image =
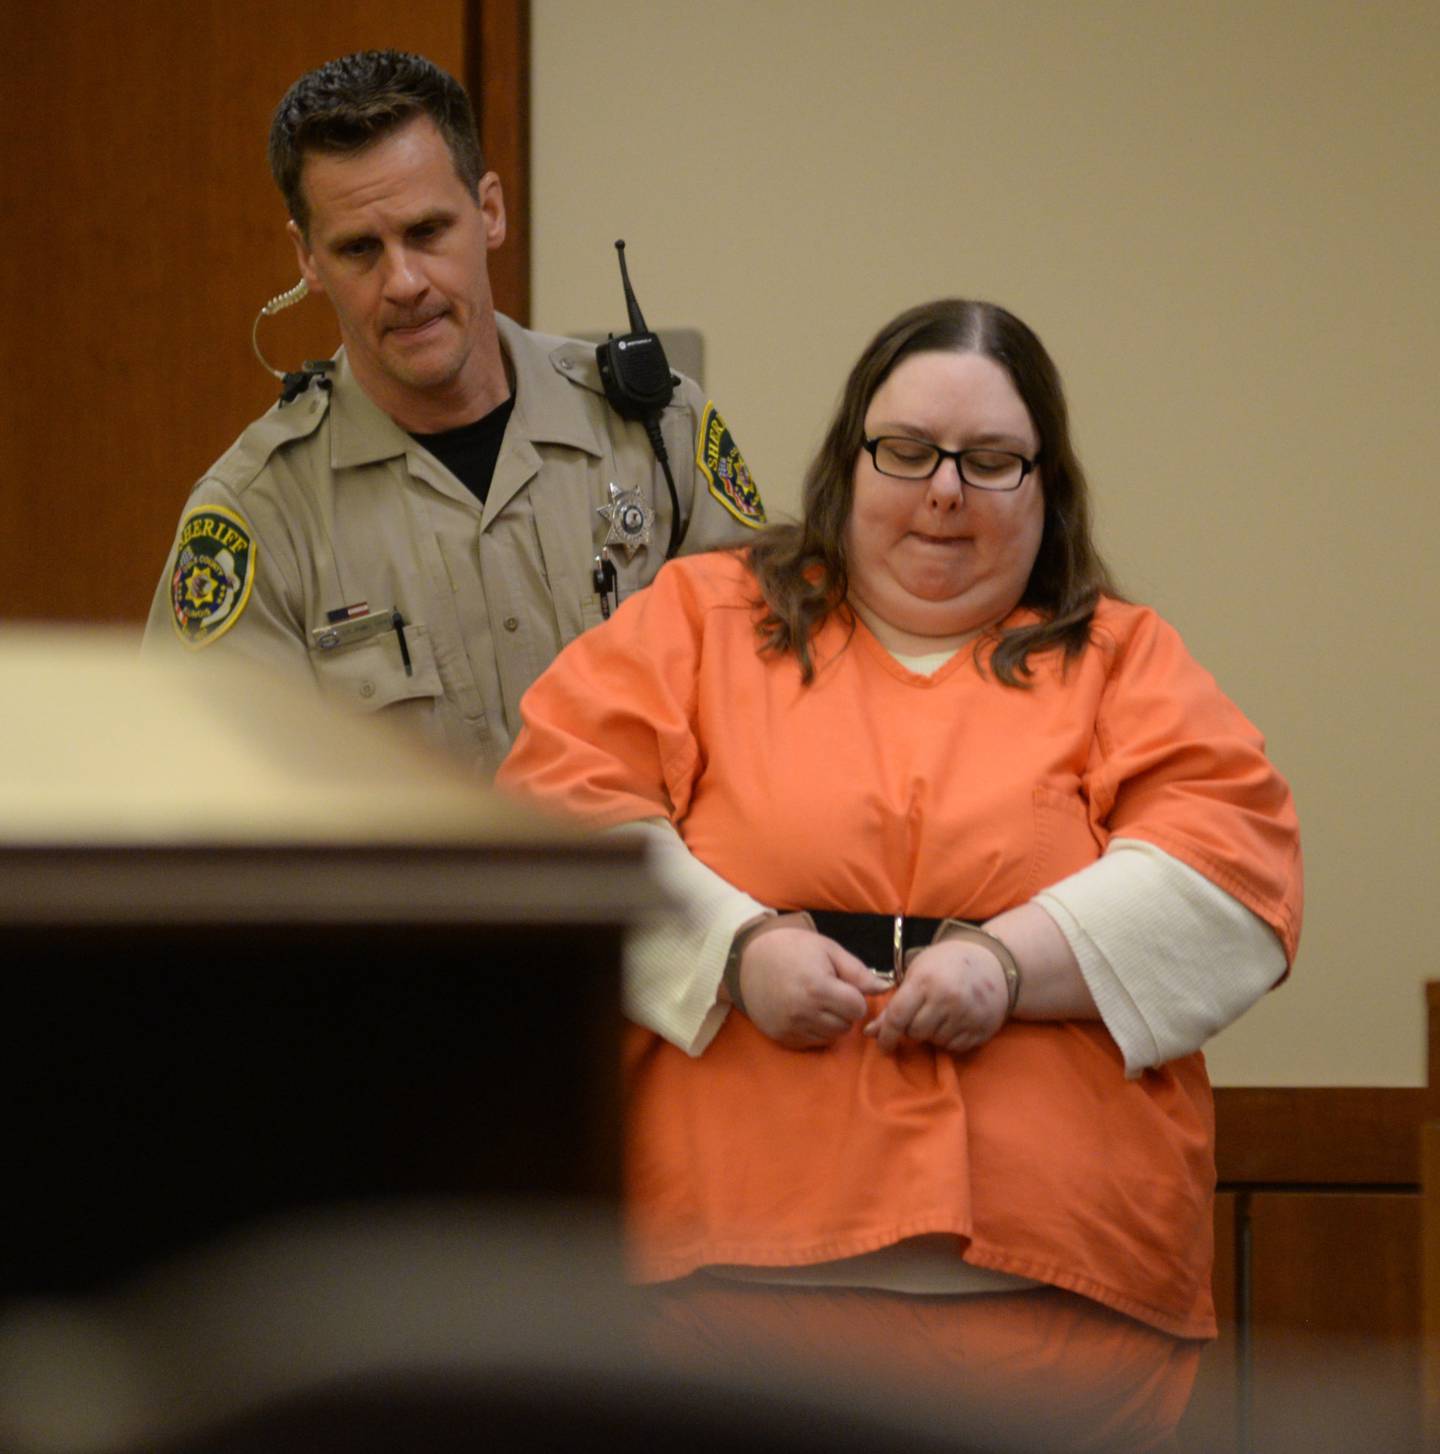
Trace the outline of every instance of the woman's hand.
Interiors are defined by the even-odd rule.
[[[867,996],[888,990],[888,983],[835,941],[805,928],[780,928],[754,936],[743,948],[738,975],[745,1014],[768,1037],[789,1048],[816,1048],[831,1044],[868,1013]]]
[[[990,1039],[1007,1020],[1008,990],[1004,971],[996,954],[981,945],[957,939],[932,945],[914,956],[893,999],[865,1029],[865,1034],[875,1037],[881,1049],[891,1053],[906,1039],[958,1054],[975,1049]]]

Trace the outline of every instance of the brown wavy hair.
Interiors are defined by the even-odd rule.
[[[1092,539],[1088,486],[1071,442],[1067,408],[1058,371],[1037,335],[1017,317],[993,303],[945,298],[907,310],[882,328],[855,363],[823,442],[805,474],[802,522],[769,527],[750,549],[750,564],[762,591],[761,650],[795,654],[807,684],[815,676],[810,641],[833,612],[852,615],[846,601],[849,579],[844,533],[852,508],[854,471],[864,437],[864,418],[874,394],[904,359],[921,352],[976,352],[1005,368],[1029,412],[1039,437],[1038,463],[1044,506],[1043,537],[1020,604],[1041,614],[1040,622],[991,632],[990,668],[1006,686],[1024,687],[1032,673],[1031,656],[1059,648],[1069,661],[1084,651],[1095,606],[1101,594],[1118,595]]]

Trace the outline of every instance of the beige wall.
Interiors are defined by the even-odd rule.
[[[1257,0],[1176,7],[1156,0],[930,0],[671,0],[533,0],[534,323],[556,331],[621,328],[624,318],[611,241],[622,235],[650,324],[698,326],[708,342],[707,377],[776,513],[795,507],[798,478],[850,362],[873,330],[899,308],[943,293],[988,296],[1013,307],[1044,336],[1065,372],[1083,454],[1097,489],[1101,539],[1128,592],[1158,605],[1265,733],[1297,792],[1306,833],[1310,909],[1294,980],[1212,1045],[1213,1077],[1228,1084],[1408,1084],[1422,1081],[1422,979],[1440,971],[1432,946],[1437,808],[1435,622],[1440,325],[1435,253],[1440,217],[1434,158],[1440,134],[1440,13],[1432,3]]]

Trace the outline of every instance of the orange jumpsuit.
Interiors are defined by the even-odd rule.
[[[964,650],[931,677],[910,673],[862,625],[831,618],[815,640],[816,679],[803,687],[794,658],[756,653],[756,585],[741,557],[726,553],[673,562],[606,626],[572,644],[523,701],[525,728],[500,781],[597,826],[668,815],[698,859],[775,909],[822,908],[985,920],[1096,860],[1113,835],[1149,841],[1202,873],[1269,923],[1293,958],[1302,914],[1298,828],[1289,790],[1266,758],[1261,737],[1152,610],[1107,600],[1097,609],[1091,646],[1066,668],[1057,652],[1036,657],[1030,689],[1005,688]],[[1195,1053],[1126,1081],[1116,1048],[1100,1023],[1010,1021],[991,1042],[962,1058],[914,1044],[888,1055],[856,1029],[822,1052],[785,1050],[734,1012],[698,1059],[636,1025],[629,1042],[628,1212],[638,1279],[673,1280],[711,1264],[794,1266],[859,1254],[923,1233],[951,1233],[964,1260],[1065,1288],[1182,1339],[1214,1333],[1210,1286],[1214,1116],[1202,1057]]]

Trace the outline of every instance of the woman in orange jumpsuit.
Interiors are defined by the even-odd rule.
[[[1292,800],[1256,732],[1158,615],[1115,594],[1090,538],[1087,495],[1055,366],[1030,328],[996,305],[948,300],[907,311],[884,328],[859,359],[805,486],[803,522],[770,528],[750,550],[681,560],[561,656],[524,701],[525,729],[500,781],[597,826],[645,833],[689,912],[638,945],[629,993],[627,1210],[636,1278],[655,1284],[669,1345],[771,1356],[785,1345],[922,1380],[998,1411],[1042,1409],[1069,1447],[1163,1447],[1186,1403],[1200,1342],[1216,1330],[1210,1296],[1213,1115],[1200,1044],[1284,975],[1297,945],[1302,900],[1298,833]]]

